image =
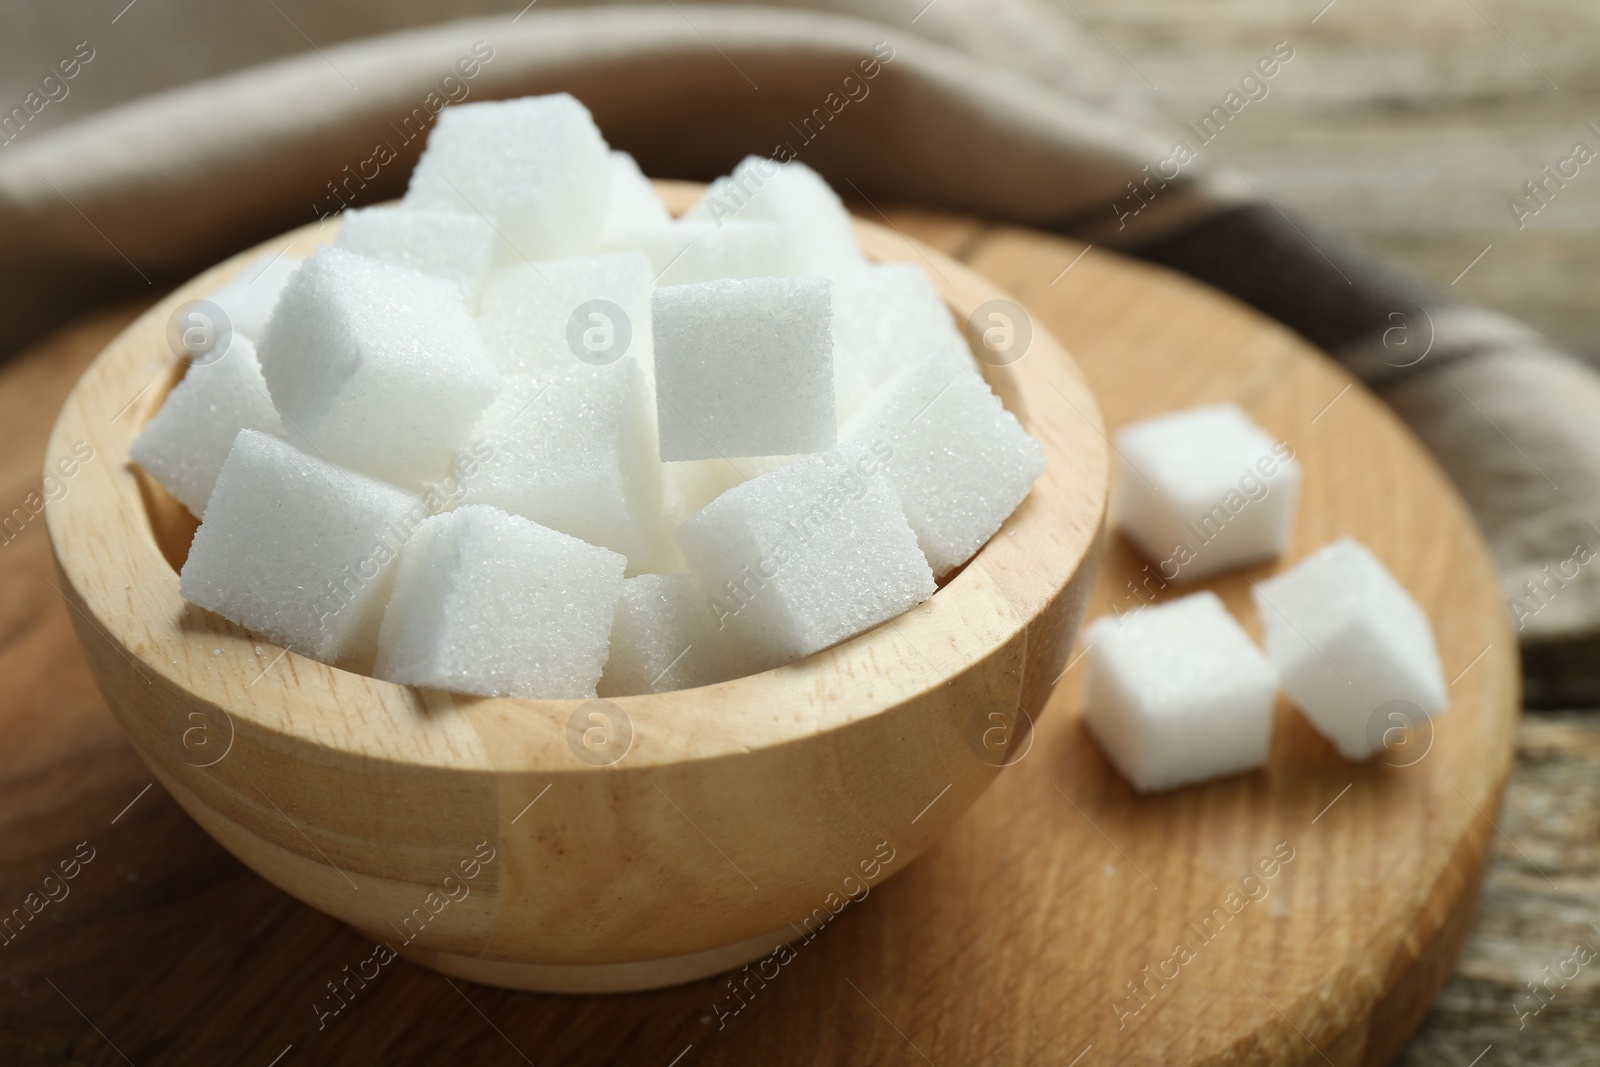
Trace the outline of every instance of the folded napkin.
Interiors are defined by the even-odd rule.
[[[657,176],[709,179],[750,153],[793,152],[844,191],[875,201],[916,202],[1071,235],[1179,269],[1262,310],[1334,354],[1397,409],[1457,483],[1490,543],[1539,701],[1591,698],[1600,684],[1590,653],[1600,648],[1600,539],[1600,442],[1600,376],[1514,320],[1462,302],[1265,201],[1246,178],[1193,159],[1209,130],[1145,114],[1127,68],[1107,61],[1057,10],[1035,0],[817,1],[780,6],[558,4],[538,6],[323,48],[157,94],[0,143],[0,351],[9,351],[107,299],[180,279],[246,245],[342,208],[399,195],[433,113],[446,102],[569,90],[590,106],[608,139]],[[162,56],[189,46],[161,24],[117,43],[139,48],[152,78],[173,78]],[[213,68],[259,60],[248,20],[281,13],[236,14]],[[1294,57],[1287,44],[1266,55],[1253,76],[1264,83]],[[169,19],[213,9],[197,0],[163,0]],[[1225,98],[1211,121],[1221,127],[1236,102]]]

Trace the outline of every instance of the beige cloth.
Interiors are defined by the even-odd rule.
[[[798,140],[795,129],[880,41],[894,52],[867,100],[845,111],[804,152],[805,161],[873,197],[917,200],[1037,224],[1106,208],[1145,160],[1166,152],[1165,138],[931,43],[911,31],[797,11],[676,5],[545,12],[452,24],[308,53],[110,110],[0,149],[0,270],[7,306],[0,344],[12,344],[29,318],[59,319],[58,306],[160,278],[176,278],[252,240],[311,220],[331,203],[327,183],[369,159],[376,144],[391,144],[398,156],[359,192],[367,202],[400,193],[421,142],[403,143],[395,130],[478,40],[487,42],[495,56],[468,85],[471,100],[569,88],[588,104],[613,145],[633,151],[647,171],[658,176],[706,176],[726,169],[744,153]],[[1201,209],[1186,177],[1163,194],[1155,216],[1182,221]]]
[[[1145,165],[1169,155],[1175,132],[1142,113],[1133,71],[1092,43],[1059,8],[1033,0],[812,1],[776,8],[675,4],[554,10],[555,3],[339,45],[340,38],[427,21],[437,9],[419,2],[244,6],[236,10],[192,0],[143,0],[109,25],[66,5],[37,8],[35,22],[0,39],[0,109],[22,100],[58,57],[85,40],[95,53],[70,82],[70,95],[43,107],[0,152],[0,352],[7,351],[106,298],[175,281],[244,245],[310,220],[341,202],[337,181],[366,203],[400,193],[421,140],[404,140],[404,120],[434,92],[461,92],[441,79],[482,40],[494,54],[465,85],[469,100],[568,89],[589,104],[610,140],[659,176],[711,177],[748,153],[789,143],[836,184],[875,200],[917,201],[1085,236],[1176,266],[1251,301],[1342,356],[1395,404],[1458,482],[1489,538],[1525,641],[1575,641],[1600,635],[1600,566],[1565,567],[1581,542],[1600,554],[1600,530],[1588,525],[1600,493],[1600,378],[1503,316],[1453,304],[1355,254],[1332,253],[1359,284],[1322,286],[1300,237],[1284,237],[1235,176],[1191,165],[1123,232],[1110,208]],[[1421,364],[1399,370],[1382,342],[1392,306],[1425,313],[1438,326],[1435,348]],[[890,54],[864,98],[829,116],[809,142],[801,129],[866,56]],[[1536,610],[1516,610],[1530,579],[1542,589]],[[394,160],[373,166],[377,146],[393,147]],[[123,105],[146,90],[185,85]]]

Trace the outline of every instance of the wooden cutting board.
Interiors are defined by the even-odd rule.
[[[1343,762],[1288,705],[1280,705],[1268,768],[1201,787],[1141,799],[1111,769],[1079,723],[1079,667],[1069,667],[1023,754],[938,847],[841,913],[820,936],[739,975],[639,995],[546,997],[471,986],[395,961],[372,977],[371,943],[261,881],[215,845],[165,795],[127,747],[91,683],[58,592],[36,499],[47,431],[76,374],[140,308],[113,310],[67,331],[0,371],[0,505],[17,508],[0,550],[0,910],[22,909],[0,939],[0,1063],[140,1064],[473,1063],[781,1064],[1379,1064],[1394,1057],[1451,969],[1469,923],[1513,744],[1518,660],[1486,553],[1456,495],[1396,419],[1332,363],[1285,330],[1194,283],[1092,247],[942,215],[897,210],[886,221],[991,276],[1069,347],[1095,386],[1109,426],[1196,403],[1233,400],[1294,447],[1306,474],[1292,557],[1346,534],[1367,542],[1419,599],[1435,622],[1453,705],[1430,732],[1363,766]],[[1135,606],[1144,560],[1111,535],[1089,615]],[[1209,583],[1257,636],[1246,580],[1272,572],[1267,566]]]

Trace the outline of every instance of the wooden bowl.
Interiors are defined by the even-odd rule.
[[[824,924],[844,903],[898,872],[944,832],[1031,740],[1031,724],[1063,671],[1090,590],[1107,496],[1109,452],[1097,406],[1076,366],[1043,327],[1033,323],[1029,358],[983,369],[997,392],[1046,450],[1047,471],[1003,529],[925,604],[857,638],[787,667],[700,689],[598,702],[480,699],[400,686],[303,659],[181,600],[176,577],[196,521],[126,459],[127,447],[182,373],[166,334],[174,309],[219,287],[258,251],[304,254],[335,231],[309,226],[218,266],[176,290],[113,341],[80,379],[56,422],[48,455],[96,452],[47,510],[50,536],[76,626],[100,687],[145,764],[208,833],[267,880],[423,965],[476,981],[531,990],[587,992],[656,988],[739,966]],[[859,238],[871,258],[921,263],[961,322],[1003,293],[957,262],[876,225],[858,222]],[[696,186],[662,183],[669,205],[686,207]]]

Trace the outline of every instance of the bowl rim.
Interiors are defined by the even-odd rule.
[[[1008,644],[1066,589],[1098,544],[1109,495],[1109,444],[1095,399],[1071,354],[1014,299],[969,268],[897,231],[857,217],[853,221],[864,252],[873,261],[921,265],[960,324],[987,301],[1008,301],[1026,317],[1033,336],[1023,356],[1005,367],[977,362],[991,386],[1045,450],[1046,471],[998,532],[926,602],[838,645],[780,668],[694,689],[599,700],[621,712],[632,738],[622,757],[600,766],[575,759],[568,733],[591,701],[476,697],[404,686],[329,666],[292,652],[180,599],[175,573],[156,540],[146,495],[154,483],[127,458],[127,445],[160,406],[184,366],[165,341],[166,322],[179,305],[215,291],[261,254],[302,254],[336,235],[337,217],[301,227],[231,257],[179,286],[136,319],[96,357],[69,394],[52,432],[46,464],[86,439],[107,453],[99,463],[87,463],[70,492],[46,505],[47,523],[58,567],[86,622],[112,642],[147,683],[151,675],[225,716],[234,733],[242,721],[254,737],[415,767],[552,775],[639,768],[723,758],[820,739],[928,695]],[[685,182],[656,182],[663,199],[679,215],[704,186]],[[1018,707],[1027,681],[1017,673]]]

